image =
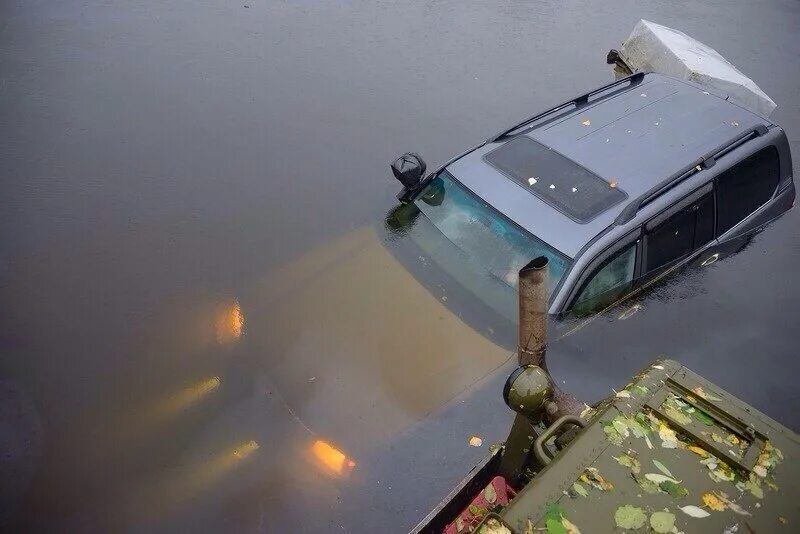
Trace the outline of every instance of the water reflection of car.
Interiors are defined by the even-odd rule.
[[[428,256],[461,285],[512,323],[516,320],[516,272],[532,258],[543,255],[549,259],[550,314],[559,317],[590,315],[624,300],[685,265],[707,266],[742,248],[753,233],[792,207],[795,196],[789,145],[782,129],[768,120],[689,83],[656,74],[637,74],[603,87],[528,119],[460,156],[425,178],[425,163],[415,154],[407,154],[392,164],[396,176],[405,186],[398,197],[402,202],[387,219],[394,231],[409,233]]]

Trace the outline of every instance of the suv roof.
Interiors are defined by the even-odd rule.
[[[511,136],[499,136],[449,164],[446,169],[478,196],[519,225],[571,257],[575,257],[584,245],[614,222],[627,205],[701,157],[759,125],[772,126],[769,120],[725,100],[725,96],[711,93],[691,84],[659,74],[649,73],[629,78],[630,84],[622,88],[616,83],[590,94],[593,98],[576,99],[574,108],[534,122]],[[521,136],[526,136],[566,158],[564,170],[585,180],[593,175],[627,195],[627,199],[604,203],[588,217],[574,217],[562,196],[556,201],[525,186],[526,178],[516,175],[513,168],[499,164],[491,153]],[[562,172],[556,177],[539,176],[529,187],[567,186]],[[553,172],[554,165],[547,165],[541,173]],[[579,202],[578,208],[583,209],[586,202]],[[574,173],[573,168],[582,168],[582,172]]]

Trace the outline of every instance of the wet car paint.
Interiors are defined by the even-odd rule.
[[[752,77],[780,105],[771,118],[784,127],[798,154],[797,74],[798,6],[790,1],[764,6],[707,2],[677,8],[656,3],[593,4],[515,3],[499,6],[455,2],[239,3],[84,3],[68,2],[4,4],[0,43],[1,198],[0,223],[0,377],[4,382],[3,433],[17,431],[12,466],[3,463],[2,522],[17,530],[239,531],[316,530],[369,531],[410,527],[440,499],[493,442],[504,438],[511,418],[498,393],[514,362],[500,366],[499,340],[474,342],[492,352],[449,390],[419,395],[389,368],[371,367],[369,376],[347,376],[336,396],[314,397],[315,381],[329,380],[336,364],[319,345],[327,341],[346,342],[364,326],[337,316],[327,337],[318,320],[289,329],[304,317],[304,283],[280,272],[328,245],[377,228],[393,205],[397,187],[386,164],[404,150],[418,149],[433,166],[522,117],[612,79],[604,53],[624,39],[638,18],[648,18],[700,37]],[[555,341],[548,358],[556,379],[590,397],[625,381],[636,362],[663,354],[700,367],[694,369],[793,428],[799,427],[787,399],[796,376],[794,318],[799,296],[793,277],[798,258],[797,211],[792,211],[754,239],[749,248],[700,275],[677,278],[666,295],[654,297],[620,326],[601,318],[570,338],[559,368]],[[434,323],[447,308],[431,297],[437,284],[411,268],[383,240],[375,239],[371,260],[391,270],[387,252],[397,259],[396,292],[428,303],[413,322]],[[332,295],[357,308],[362,256],[350,254],[327,273]],[[633,341],[625,322],[650,320],[663,334]],[[356,396],[367,378],[377,405],[354,402],[344,414],[342,396]],[[291,340],[297,341],[293,366],[280,366]],[[469,340],[480,319],[460,323]],[[472,434],[484,437],[482,449],[466,445]],[[602,354],[589,358],[592,345],[602,346]],[[262,302],[284,292],[272,308]],[[401,356],[381,352],[379,363]]]

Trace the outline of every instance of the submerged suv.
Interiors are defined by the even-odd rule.
[[[516,279],[519,269],[534,257],[545,255],[549,259],[550,315],[587,315],[613,305],[686,264],[709,265],[740,249],[754,232],[792,207],[795,197],[790,150],[784,130],[770,121],[698,86],[659,74],[638,72],[532,117],[476,146],[425,177],[425,163],[414,153],[405,154],[391,166],[404,188],[397,197],[402,203],[388,221],[393,229],[412,230],[425,253],[464,288],[511,321],[516,322]],[[427,223],[415,224],[421,214]]]

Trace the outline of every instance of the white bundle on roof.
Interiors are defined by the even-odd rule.
[[[742,73],[715,50],[679,31],[641,19],[620,49],[620,54],[625,63],[634,71],[649,71],[661,73],[696,83],[726,94],[729,100],[766,117],[776,108],[775,102],[758,87],[755,82]]]

